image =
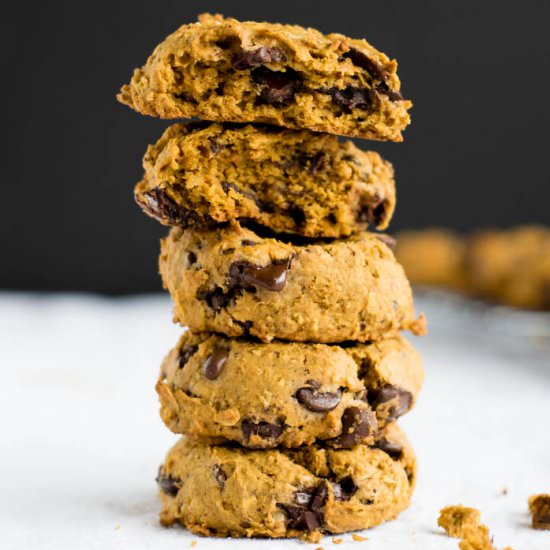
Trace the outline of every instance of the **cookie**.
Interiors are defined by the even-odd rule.
[[[522,308],[550,310],[550,229],[539,226],[525,226],[507,230],[489,230],[472,235],[468,241],[465,261],[469,288],[474,295],[506,305]]]
[[[210,231],[172,229],[161,245],[160,270],[164,285],[174,299],[174,319],[196,332],[218,332],[232,337],[253,336],[267,342],[276,339],[329,343],[381,340],[404,328],[420,335],[424,330],[423,318],[415,320],[411,289],[402,268],[396,261],[390,249],[374,234],[362,233],[346,239],[323,242],[317,241],[293,242],[262,236],[257,232],[238,226],[229,226]]]
[[[183,227],[204,227],[229,221],[252,220],[277,232],[293,233],[309,237],[339,237],[365,230],[370,223],[380,229],[387,228],[395,207],[395,190],[392,167],[376,153],[361,151],[350,141],[342,143],[334,136],[307,131],[287,130],[278,127],[210,123],[191,123],[171,125],[156,144],[149,147],[144,158],[145,177],[136,187],[135,198],[144,211],[164,224]]]
[[[456,290],[463,290],[465,285],[465,275],[464,264],[465,244],[461,237],[449,230],[441,228],[402,232],[397,235],[395,251],[396,257],[403,267],[412,285],[440,286]]]
[[[413,105],[401,95],[396,62],[374,48],[367,41],[336,34],[324,35],[317,31],[293,25],[247,22],[205,14],[196,23],[184,25],[158,45],[143,67],[135,70],[130,84],[123,86],[117,99],[140,113],[168,119],[197,117],[205,120],[260,123],[379,140],[402,141],[402,130],[411,122],[407,110]]]
[[[337,448],[350,448],[359,443],[373,443],[378,430],[410,410],[416,401],[423,379],[422,360],[412,346],[400,336],[370,344],[356,344],[344,347],[334,345],[274,342],[268,344],[233,339],[211,334],[186,332],[163,362],[157,388],[161,404],[161,416],[171,431],[216,444],[232,441],[250,448],[295,447],[321,440],[326,445]]]
[[[263,536],[276,538],[299,537],[314,541],[320,539],[321,535],[369,528],[395,517],[408,506],[413,488],[416,468],[414,454],[403,433],[394,425],[385,434],[389,447],[381,448],[359,445],[349,450],[338,450],[315,446],[296,449],[249,450],[237,447],[213,446],[183,438],[170,450],[157,478],[162,506],[160,518],[163,525],[179,523],[195,533],[204,535],[244,537]]]

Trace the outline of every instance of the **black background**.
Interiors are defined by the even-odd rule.
[[[61,2],[4,4],[0,25],[2,45],[2,147],[0,239],[0,288],[86,290],[117,293],[160,289],[156,268],[159,237],[166,231],[141,213],[133,203],[132,188],[141,175],[141,158],[147,143],[156,140],[169,122],[142,117],[114,101],[116,92],[164,36],[205,10],[243,19],[269,20],[299,24],[368,39],[374,46],[399,60],[404,94],[414,100],[413,121],[402,144],[362,143],[380,151],[397,167],[398,207],[392,229],[442,224],[461,230],[490,225],[502,226],[530,222],[550,223],[549,140],[550,1],[342,1],[137,1],[131,2]]]

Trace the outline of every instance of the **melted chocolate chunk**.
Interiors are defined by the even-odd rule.
[[[368,398],[371,405],[375,410],[379,406],[388,402],[392,401],[391,405],[388,409],[388,421],[393,421],[410,410],[414,398],[410,392],[389,384],[387,384],[375,391],[371,391]]]
[[[193,346],[189,346],[181,349],[178,359],[178,366],[180,369],[184,367],[192,356],[195,354],[198,349],[198,346],[194,345]]]
[[[358,444],[373,431],[376,429],[376,421],[369,411],[355,407],[347,407],[342,416],[342,434],[326,442],[335,447],[348,449]]]
[[[385,234],[380,234],[376,233],[375,237],[382,242],[392,250],[394,250],[396,245],[396,239],[389,235]]]
[[[181,479],[174,477],[165,474],[162,465],[159,469],[156,481],[162,491],[166,494],[173,497],[177,495],[179,489],[182,483]]]
[[[386,219],[389,202],[387,199],[381,199],[380,201],[373,204],[362,204],[356,216],[358,222],[362,222],[378,226]]]
[[[234,299],[242,294],[242,289],[238,288],[229,288],[226,293],[221,287],[217,287],[210,291],[200,290],[197,293],[197,298],[206,301],[207,305],[215,312],[217,313],[223,308],[227,307]]]
[[[302,387],[296,393],[296,397],[299,402],[309,410],[315,412],[327,412],[332,410],[337,407],[340,401],[340,393],[326,392],[320,392],[316,389],[311,387]]]
[[[212,468],[212,473],[214,478],[220,487],[222,489],[224,485],[226,480],[227,480],[227,476],[225,472],[219,464],[215,464]]]
[[[137,199],[138,205],[148,214],[158,220],[169,225],[187,227],[198,223],[202,220],[196,213],[177,204],[168,194],[166,189],[159,188],[155,188],[143,193],[143,200]]]
[[[381,438],[375,443],[375,447],[383,451],[390,456],[393,460],[401,460],[403,452],[403,447],[401,444],[387,440],[386,438]]]
[[[352,476],[346,476],[339,481],[332,483],[332,487],[335,500],[345,501],[350,499],[357,490],[358,488],[354,482]]]
[[[228,357],[228,350],[224,348],[219,348],[214,350],[212,354],[206,359],[203,365],[203,372],[205,377],[210,380],[216,380],[221,373],[226,362]]]
[[[229,278],[230,282],[228,286],[233,287],[240,287],[249,290],[250,287],[259,287],[271,291],[279,292],[284,288],[288,272],[290,268],[290,260],[287,259],[283,260],[276,260],[266,266],[258,266],[245,262],[236,262],[231,265],[229,271]]]
[[[391,90],[387,84],[388,83],[383,82],[379,84],[378,84],[376,88],[376,89],[379,93],[387,95],[390,100],[390,101],[394,102],[398,101],[403,100],[403,97],[400,92],[398,92]]]
[[[346,112],[351,112],[354,108],[369,109],[373,104],[376,99],[376,93],[372,90],[365,88],[360,88],[349,86],[344,89],[339,89],[334,87],[330,88],[321,88],[316,91],[327,94],[331,96],[333,103],[341,107]]]
[[[288,68],[283,72],[272,71],[263,66],[252,70],[252,80],[261,87],[259,97],[260,101],[271,105],[289,102],[302,87],[302,78],[295,70]]]
[[[277,503],[277,506],[285,511],[287,518],[287,527],[291,529],[313,531],[322,527],[324,520],[324,509],[328,495],[328,486],[326,481],[322,481],[314,488],[295,492],[295,501],[297,505]]]
[[[270,63],[284,62],[286,59],[282,50],[276,47],[262,46],[254,50],[242,50],[234,59],[232,64],[234,69],[243,70],[260,67],[265,64]]]
[[[277,440],[284,431],[284,424],[280,422],[276,424],[262,421],[256,423],[246,419],[241,422],[241,428],[246,442],[248,443],[252,435],[256,435],[265,440]]]
[[[372,60],[365,54],[354,48],[350,48],[350,50],[341,56],[344,58],[349,58],[353,64],[367,71],[373,80],[379,80],[385,82],[389,76],[386,70],[376,62]]]

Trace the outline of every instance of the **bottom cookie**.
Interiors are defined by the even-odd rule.
[[[395,517],[409,505],[415,480],[416,462],[413,451],[401,430],[391,424],[374,446],[359,445],[352,449],[331,449],[316,445],[294,449],[249,450],[234,446],[212,446],[183,438],[170,450],[157,478],[162,505],[160,520],[163,525],[181,524],[194,533],[213,536],[254,537],[297,537],[315,541],[325,534],[367,529]]]

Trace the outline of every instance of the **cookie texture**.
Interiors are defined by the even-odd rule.
[[[159,493],[162,501],[161,522],[165,525],[180,523],[195,533],[204,535],[241,537],[264,536],[276,538],[297,537],[315,541],[325,533],[337,533],[368,528],[394,518],[408,506],[413,488],[416,468],[414,455],[403,433],[392,425],[385,435],[395,450],[389,454],[380,448],[359,445],[349,450],[338,450],[316,446],[297,449],[250,450],[237,447],[213,446],[183,438],[172,448],[158,474]]]
[[[441,286],[456,290],[463,290],[465,286],[465,271],[464,266],[465,244],[463,239],[455,233],[447,229],[441,228],[433,228],[424,230],[410,231],[405,231],[398,234],[396,240],[395,254],[398,260],[404,268],[410,282],[414,285]]]
[[[402,141],[402,130],[411,122],[407,111],[413,105],[401,96],[396,62],[374,48],[366,41],[335,34],[324,35],[315,30],[292,25],[239,21],[221,16],[205,14],[195,23],[184,25],[158,45],[143,67],[135,70],[130,83],[122,87],[118,100],[141,113],[169,119],[194,117],[214,121],[266,123],[289,128],[302,128],[329,133],[382,140]]]
[[[232,337],[253,336],[267,342],[275,339],[334,343],[352,340],[364,342],[386,338],[402,329],[408,329],[420,335],[424,330],[423,318],[415,319],[411,289],[402,268],[396,261],[391,250],[374,234],[364,233],[342,240],[293,243],[260,235],[252,230],[238,226],[230,226],[211,231],[173,229],[161,245],[160,270],[164,285],[174,299],[174,319],[196,332],[218,332]]]
[[[172,125],[155,145],[150,145],[144,158],[144,177],[135,190],[136,200],[144,211],[164,224],[183,227],[203,227],[230,221],[252,220],[277,232],[293,233],[310,237],[342,237],[366,229],[369,224],[381,229],[387,228],[395,207],[395,189],[392,166],[376,153],[360,150],[351,141],[339,142],[336,136],[265,126],[207,123],[189,123]]]
[[[336,448],[350,448],[360,443],[372,444],[382,428],[410,410],[415,402],[423,382],[423,369],[420,357],[411,345],[400,336],[370,344],[359,344],[343,347],[335,345],[273,342],[268,344],[232,339],[218,335],[186,332],[164,360],[157,388],[161,405],[161,417],[172,431],[215,444],[231,441],[250,448],[296,447],[321,440],[326,445]]]

